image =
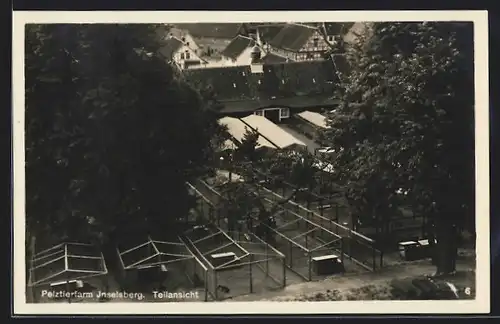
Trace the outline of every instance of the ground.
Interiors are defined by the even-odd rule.
[[[425,275],[432,275],[435,271],[435,267],[427,260],[423,260],[389,267],[377,273],[368,273],[350,276],[349,275],[332,277],[322,281],[314,282],[309,282],[288,286],[283,290],[276,292],[267,292],[264,294],[258,294],[242,296],[232,299],[234,301],[310,301],[333,300],[362,300],[385,299],[392,299],[390,292],[390,288],[392,280],[401,280],[418,277]],[[449,282],[455,284],[462,298],[474,298],[475,290],[475,266],[473,260],[466,258],[458,261],[456,275],[445,279]],[[467,287],[471,290],[470,294],[466,293]]]

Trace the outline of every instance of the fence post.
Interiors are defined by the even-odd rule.
[[[306,230],[305,228],[306,234],[304,235],[305,237],[305,248],[308,249],[308,236],[307,232],[309,231],[309,223],[306,222]]]
[[[309,281],[312,281],[312,264],[311,260],[312,262],[311,252],[308,252],[308,261],[309,269],[308,267],[309,274],[308,272]]]
[[[289,252],[290,254],[289,265],[292,269],[293,265],[293,260],[292,262],[293,256],[293,251],[292,244],[291,242],[287,242],[289,243]]]
[[[205,302],[209,301],[208,300],[208,281],[207,283],[208,275],[208,270],[207,268],[204,272],[204,282],[205,298]]]
[[[250,293],[253,293],[253,281],[252,266],[253,256],[251,253],[249,256],[250,263],[249,261],[249,283]]]
[[[218,288],[217,271],[215,270],[210,270],[212,271],[214,287],[214,294],[215,300],[218,300]]]
[[[270,244],[266,243],[265,247],[266,263],[266,277],[270,276],[269,275],[269,256],[268,245]]]
[[[286,258],[282,258],[282,268],[283,274],[282,272],[283,276],[283,288],[287,287],[286,286]]]
[[[343,236],[340,240],[340,253],[341,263],[345,262],[344,261],[344,239]]]
[[[374,247],[372,245],[372,265],[373,271],[376,271],[376,251]]]

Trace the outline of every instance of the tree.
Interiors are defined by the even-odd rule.
[[[437,273],[454,272],[457,252],[457,228],[474,225],[474,108],[472,24],[454,23],[375,23],[369,39],[363,39],[347,53],[351,68],[339,93],[342,105],[330,117],[330,128],[324,135],[332,147],[343,148],[332,162],[338,174],[338,180],[346,184],[348,201],[358,216],[365,219],[377,219],[384,224],[394,214],[399,206],[411,204],[413,209],[430,216],[435,224],[434,234],[437,239]],[[402,191],[407,195],[397,194]]]
[[[252,129],[246,128],[243,138],[240,144],[234,153],[234,158],[239,161],[256,162],[260,159],[261,155],[258,149],[258,143],[260,135],[257,131]]]
[[[27,25],[26,30],[26,193],[27,227],[31,234],[45,238],[48,242],[61,239],[88,240],[103,244],[116,242],[120,232],[130,229],[135,232],[142,228],[149,231],[156,228],[163,232],[172,229],[177,217],[182,218],[189,208],[190,200],[185,185],[186,178],[194,175],[207,158],[213,155],[210,140],[218,125],[197,93],[178,78],[175,71],[156,54],[161,45],[156,38],[154,25],[73,24],[63,25],[51,24],[47,25]]]

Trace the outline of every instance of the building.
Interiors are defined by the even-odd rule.
[[[221,63],[217,66],[245,66],[251,63],[253,53],[258,52],[261,57],[259,59],[259,63],[266,64],[283,63],[289,61],[287,58],[266,50],[260,46],[257,39],[245,36],[239,35],[231,41],[231,42],[221,53],[222,58]],[[212,62],[212,64],[205,65],[202,67],[216,67],[218,62]]]
[[[174,32],[180,34],[192,43],[196,45],[199,56],[208,61],[220,59],[220,54],[238,34],[247,35],[244,24],[240,23],[182,23],[174,25]]]
[[[354,23],[346,22],[325,22],[324,24],[323,22],[321,27],[323,30],[328,42],[331,44],[335,44],[339,39],[341,37],[345,36],[348,32],[350,28],[354,25]]]
[[[338,102],[333,96],[338,80],[331,60],[276,63],[259,62],[261,64],[250,64],[239,66],[183,70],[186,81],[200,89],[210,86],[220,109],[219,113],[224,116],[243,117],[252,114],[263,116],[276,123],[284,122],[294,114],[305,110],[318,111],[335,107]]]
[[[221,53],[222,58],[227,65],[236,65],[234,66],[242,65],[246,65],[250,62],[251,58],[252,48],[256,45],[256,41],[248,36],[239,35],[235,37]]]
[[[250,115],[240,119],[244,124],[248,126],[259,134],[276,148],[281,149],[298,149],[300,150],[306,148],[307,145],[299,139],[290,134],[268,119],[262,116],[256,115]]]
[[[249,131],[255,130],[250,126],[238,118],[230,117],[224,117],[220,119],[219,118],[218,123],[225,126],[230,136],[230,140],[233,144],[232,146],[228,145],[228,147],[234,148],[240,145],[243,141],[248,130]],[[274,149],[279,148],[261,135],[258,139],[256,148],[267,148]]]
[[[175,63],[180,69],[186,69],[190,66],[198,66],[206,62],[197,55],[196,51],[188,45],[188,44],[177,38],[172,36],[170,36],[163,41],[163,46],[159,49],[159,54],[164,57],[167,61],[171,63]]]
[[[319,60],[323,59],[330,46],[326,40],[323,33],[320,28],[308,25],[294,24],[287,24],[282,26],[275,36],[266,43],[268,45],[271,52],[288,58],[294,61]],[[259,36],[261,39],[267,36]]]

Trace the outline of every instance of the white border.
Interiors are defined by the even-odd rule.
[[[376,313],[415,313],[488,313],[490,306],[489,225],[489,175],[488,56],[488,24],[486,11],[291,11],[238,12],[196,11],[178,11],[172,12],[150,11],[135,12],[131,11],[57,12],[46,12],[13,11],[13,123],[14,216],[14,273],[14,314],[191,314],[215,314],[232,313],[237,314],[310,313],[353,314]],[[228,304],[223,302],[207,303],[145,303],[61,304],[27,304],[25,292],[25,235],[24,108],[24,24],[29,23],[147,23],[202,22],[309,21],[474,21],[475,59],[475,86],[476,104],[475,111],[476,133],[476,212],[477,244],[477,272],[476,299],[469,301],[354,301],[329,302],[241,302]]]

